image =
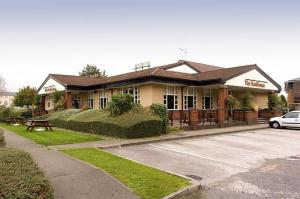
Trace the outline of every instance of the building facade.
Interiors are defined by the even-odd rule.
[[[4,106],[8,107],[12,105],[13,103],[14,98],[16,94],[15,92],[4,91],[0,91],[0,106]]]
[[[300,105],[300,78],[295,78],[297,79],[288,80],[290,81],[285,82],[285,91],[287,92],[288,96],[287,101],[289,106],[294,105]]]
[[[144,106],[149,106],[154,103],[164,104],[168,110],[186,110],[192,108],[207,110],[212,109],[225,109],[225,101],[227,96],[231,95],[237,98],[245,91],[250,91],[253,97],[252,105],[256,110],[268,107],[268,93],[273,92],[281,92],[281,87],[277,83],[256,65],[249,65],[227,68],[209,65],[188,61],[179,60],[178,62],[170,64],[114,76],[97,79],[99,78],[66,75],[50,74],[38,89],[39,94],[42,96],[42,105],[45,110],[50,110],[54,108],[54,104],[50,94],[55,91],[60,91],[64,92],[65,102],[66,108],[77,108],[88,107],[94,109],[101,109],[105,108],[107,103],[113,95],[121,93],[127,93],[133,95],[134,103],[139,103]]]

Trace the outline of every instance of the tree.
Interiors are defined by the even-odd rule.
[[[240,103],[241,109],[246,110],[252,110],[253,108],[251,104],[252,99],[253,97],[249,91],[245,91],[247,92],[243,92],[243,93],[240,97]]]
[[[64,105],[65,103],[63,95],[64,97],[64,93],[59,91],[56,91],[51,94],[51,98],[52,98],[55,105],[54,108],[55,111],[64,109]]]
[[[4,78],[0,76],[0,91],[5,91],[6,89],[6,82]]]
[[[14,104],[15,106],[19,106],[21,107],[26,106],[28,107],[35,104],[37,92],[35,88],[28,86],[21,88],[16,94],[15,98],[14,99]]]
[[[281,106],[283,107],[287,107],[288,105],[286,98],[284,95],[280,95]]]
[[[84,76],[93,77],[102,78],[107,76],[105,70],[101,70],[94,65],[91,65],[87,64],[79,74],[80,76]]]

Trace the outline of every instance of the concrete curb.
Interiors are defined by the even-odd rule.
[[[173,193],[161,199],[198,199],[201,191],[202,189],[202,187],[200,183],[196,183],[198,184],[192,184],[192,185],[187,187],[183,189]]]
[[[210,136],[215,136],[225,134],[236,133],[250,131],[264,129],[268,128],[267,126],[265,127],[259,127],[248,129],[237,130],[231,131],[227,131],[212,133],[201,134],[184,136],[180,137],[165,138],[159,139],[149,140],[133,142],[131,143],[117,144],[105,146],[100,146],[96,148],[103,149],[107,149],[111,148],[122,147],[138,145],[154,143],[168,141],[178,140],[195,138],[199,137]]]

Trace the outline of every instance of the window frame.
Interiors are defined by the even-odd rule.
[[[166,86],[164,90],[164,104],[168,111],[169,110],[178,110],[178,99],[179,91],[178,86],[174,86],[176,85],[172,86]],[[173,109],[168,108],[168,96],[173,96]],[[171,91],[173,92],[170,92]]]
[[[190,108],[196,108],[197,106],[197,88],[193,87],[186,87],[184,90],[184,96],[183,94],[184,98],[183,96],[184,100],[183,98],[184,104],[184,110],[188,110]],[[189,107],[189,105],[188,101],[189,97],[190,97],[194,98],[192,100],[193,106],[191,107]],[[193,94],[190,94],[190,90],[191,88],[191,93]]]
[[[92,109],[94,108],[94,92],[89,92],[87,96],[87,106]]]
[[[98,95],[99,99],[99,103],[98,105],[99,109],[105,109],[107,105],[107,100],[108,102],[107,97],[108,99],[107,94],[107,90],[100,90]]]
[[[213,106],[213,94],[212,89],[205,89],[203,90],[202,103],[202,109],[204,110],[211,110]],[[208,109],[207,109],[206,104],[206,98],[210,98],[210,104]]]

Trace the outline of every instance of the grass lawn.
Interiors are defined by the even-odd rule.
[[[158,199],[168,195],[190,184],[188,180],[184,178],[156,169],[137,163],[101,150],[94,148],[83,148],[79,149],[72,149],[62,150],[62,152],[89,163],[103,170],[116,178],[131,189],[136,193],[143,198],[148,199]]]
[[[53,128],[53,131],[47,131],[37,132],[33,130],[32,132],[28,131],[26,131],[26,127],[24,126],[17,126],[2,124],[0,124],[0,127],[7,129],[34,141],[37,143],[48,146],[51,145],[57,145],[68,144],[86,142],[93,141],[97,141],[102,139],[100,135],[84,133],[77,132],[69,130],[57,128]]]

